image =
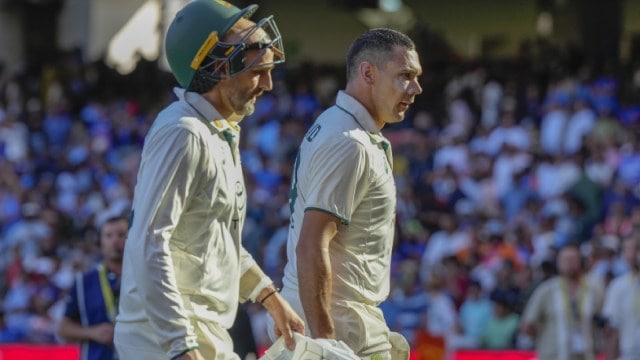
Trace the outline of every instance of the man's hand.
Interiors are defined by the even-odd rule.
[[[88,332],[89,338],[93,341],[102,344],[109,345],[113,344],[114,331],[114,327],[112,323],[102,323],[91,327]]]
[[[174,359],[177,360],[205,360],[203,356],[200,353],[198,349],[194,349],[188,351],[182,355]]]
[[[292,351],[295,349],[295,342],[293,336],[293,331],[303,334],[305,333],[305,326],[303,321],[295,312],[284,298],[277,292],[270,296],[262,303],[274,320],[275,324],[275,333],[276,337],[284,336],[286,347]]]

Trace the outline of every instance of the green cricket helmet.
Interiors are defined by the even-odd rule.
[[[226,1],[218,0],[194,0],[188,4],[176,14],[168,29],[165,41],[166,55],[171,69],[179,84],[185,89],[200,92],[206,92],[216,84],[220,79],[228,77],[244,71],[254,66],[266,64],[246,63],[246,51],[251,50],[267,51],[269,48],[274,54],[274,64],[284,62],[284,51],[280,34],[272,16],[262,19],[237,43],[229,43],[222,40],[231,27],[242,17],[249,19],[259,7],[253,4],[241,10]],[[262,31],[263,35],[258,42],[247,43],[247,39],[256,31]]]

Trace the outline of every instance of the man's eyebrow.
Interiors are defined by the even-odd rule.
[[[400,72],[404,73],[408,73],[418,75],[418,76],[422,74],[422,70],[414,67],[406,67],[400,70]]]
[[[275,64],[271,63],[266,63],[264,64],[259,64],[251,67],[251,70],[256,71],[261,71],[275,68]]]

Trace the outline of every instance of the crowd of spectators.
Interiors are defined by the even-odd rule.
[[[404,122],[383,130],[394,148],[394,170],[398,191],[396,244],[393,259],[392,292],[382,307],[391,328],[404,334],[414,346],[426,337],[441,339],[447,348],[531,348],[531,344],[517,335],[519,317],[534,287],[554,273],[555,250],[568,243],[579,243],[589,275],[605,283],[630,270],[620,253],[623,240],[640,234],[640,108],[633,105],[640,93],[640,72],[599,73],[591,69],[541,70],[535,61],[525,62],[516,59],[509,62],[518,66],[494,66],[490,63],[425,64],[424,93]],[[0,79],[0,304],[0,342],[54,343],[55,322],[62,314],[63,296],[72,283],[74,272],[92,267],[98,260],[97,224],[106,216],[129,209],[144,136],[158,109],[171,100],[172,79],[156,69],[134,83],[108,81],[108,69],[82,62],[78,56],[68,56],[37,73],[5,73]],[[244,245],[276,281],[281,281],[288,227],[288,188],[298,143],[317,114],[331,103],[344,82],[343,68],[305,64],[295,67],[284,66],[274,71],[274,90],[260,97],[254,114],[243,120],[242,158],[249,197]],[[258,345],[267,344],[263,312],[257,307],[247,306]]]

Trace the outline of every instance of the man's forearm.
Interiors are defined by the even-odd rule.
[[[92,340],[90,336],[90,331],[78,323],[65,317],[63,317],[60,321],[56,329],[57,335],[66,340],[71,341],[79,341]]]
[[[331,317],[332,278],[331,261],[329,255],[329,245],[336,234],[339,224],[339,219],[330,214],[320,211],[308,210],[305,214],[296,251],[300,298],[312,338],[335,338],[335,331],[333,321]]]
[[[331,290],[332,286],[330,262],[327,249],[320,251],[321,257],[311,251],[305,252],[305,256],[298,257],[298,269],[305,269],[298,273],[299,279],[300,297],[312,338],[335,338],[335,331],[333,322],[330,311]]]
[[[92,341],[103,344],[113,344],[113,337],[114,329],[113,324],[106,322],[88,326],[84,326],[74,320],[64,317],[60,321],[57,327],[57,335],[68,341]]]

